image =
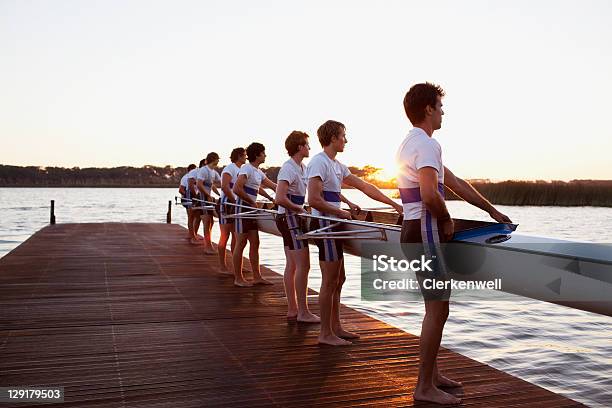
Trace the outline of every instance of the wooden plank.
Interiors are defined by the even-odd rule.
[[[282,276],[263,268],[275,285],[270,287],[234,288],[232,278],[218,274],[215,256],[204,256],[201,248],[188,244],[185,230],[177,225],[108,223],[102,224],[64,224],[45,227],[0,261],[0,386],[63,385],[67,395],[63,406],[113,407],[286,406],[413,406],[412,393],[417,378],[418,338],[344,306],[345,324],[363,336],[352,347],[336,348],[317,345],[318,326],[292,323],[285,319]],[[573,407],[582,405],[461,355],[442,348],[439,361],[440,367],[465,383],[463,406],[484,407]],[[313,311],[317,312],[316,296],[310,300]],[[435,406],[418,402],[419,407]]]

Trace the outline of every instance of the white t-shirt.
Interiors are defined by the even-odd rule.
[[[245,175],[247,179],[244,185],[244,189],[247,194],[255,201],[257,198],[258,191],[264,178],[266,177],[262,170],[254,166],[249,163],[245,163],[240,169],[237,176]]]
[[[418,170],[425,167],[431,167],[438,171],[438,188],[443,190],[444,178],[444,169],[442,161],[442,150],[440,145],[433,137],[429,137],[425,131],[420,128],[412,128],[401,144],[396,154],[396,161],[398,169],[398,186],[402,200],[405,220],[420,219],[422,211],[422,202],[420,196]]]
[[[231,178],[229,186],[230,190],[232,189],[236,181],[238,173],[239,173],[240,169],[236,164],[232,162],[224,167],[223,171],[222,169],[221,177],[223,177],[223,174],[228,174],[232,177]],[[221,198],[225,197],[225,193],[221,190]]]
[[[306,177],[305,167],[301,162],[299,165],[291,158],[282,165],[277,177],[278,182],[279,181],[283,180],[289,183],[288,194],[294,197],[290,197],[291,201],[299,205],[303,204],[306,191],[307,182]],[[286,212],[285,208],[279,205],[278,212],[282,214]]]
[[[198,168],[195,168],[184,175],[181,179],[181,180],[180,184],[186,188],[187,189],[189,185],[188,179],[193,178],[195,179],[197,175]]]
[[[323,193],[324,199],[334,206],[339,208],[341,205],[339,197],[341,190],[342,180],[351,174],[347,166],[334,159],[333,161],[324,151],[315,155],[310,161],[307,167],[307,178],[320,177],[323,183]],[[311,212],[315,215],[325,215],[313,208]]]
[[[220,182],[220,177],[219,173],[215,170],[207,166],[205,166],[198,169],[197,176],[197,180],[202,180],[205,191],[209,194],[211,193],[212,185],[216,182]]]

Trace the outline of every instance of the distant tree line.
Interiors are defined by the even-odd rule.
[[[181,177],[186,173],[186,168],[169,166],[161,167],[147,165],[143,167],[85,168],[38,167],[32,166],[25,167],[0,165],[0,187],[158,187],[178,187]],[[508,205],[559,206],[593,206],[612,207],[612,180],[573,180],[568,182],[560,181],[513,181],[493,182],[483,179],[470,181],[476,189],[494,204]],[[352,173],[382,188],[397,189],[396,179],[382,181],[375,177],[380,169],[370,166],[349,167]],[[271,167],[263,169],[271,180],[276,181],[280,167]],[[448,189],[445,196],[449,200],[459,199]],[[222,168],[216,168],[220,174]]]

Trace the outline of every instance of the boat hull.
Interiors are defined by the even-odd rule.
[[[500,224],[463,220],[456,220],[457,229],[454,240],[448,247],[455,256],[446,256],[450,271],[449,277],[458,281],[493,281],[500,278],[502,291],[513,294],[605,315],[612,316],[612,246],[575,242],[517,234]],[[368,256],[364,254],[364,244],[383,243],[378,247],[385,255],[399,259],[405,258],[400,242],[400,227],[392,224],[381,224],[386,241],[376,241],[357,239],[344,239],[345,252],[359,257]],[[259,229],[263,232],[280,236],[272,213],[258,220]],[[358,225],[342,224],[342,229],[348,232],[362,230],[363,226]]]

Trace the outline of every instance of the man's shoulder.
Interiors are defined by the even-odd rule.
[[[324,152],[320,152],[312,157],[309,162],[307,167],[310,167],[324,165],[328,162],[327,161],[323,155],[325,154]]]

